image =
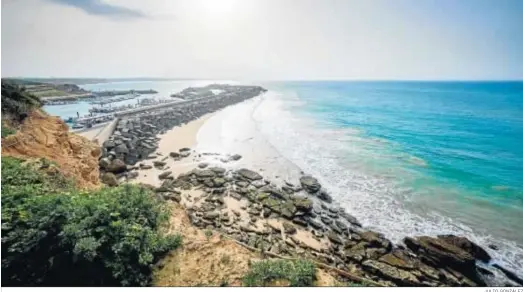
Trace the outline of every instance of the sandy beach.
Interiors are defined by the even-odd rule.
[[[194,149],[197,144],[197,135],[202,126],[213,116],[221,112],[221,110],[214,113],[207,114],[196,120],[190,122],[184,125],[175,127],[164,134],[158,136],[160,139],[158,146],[157,156],[154,160],[164,161],[167,164],[161,169],[154,167],[147,169],[140,169],[138,177],[132,182],[148,184],[159,188],[163,181],[158,176],[167,171],[172,171],[172,176],[176,177],[181,174],[188,172],[198,167],[204,158]],[[237,224],[247,226],[262,233],[269,225],[273,229],[278,230],[282,230],[281,237],[286,238],[283,232],[282,223],[282,219],[261,219],[254,222],[250,222],[251,217],[248,212],[249,203],[245,200],[240,201],[229,196],[224,196],[223,210],[226,214],[235,215]],[[315,250],[327,249],[330,245],[326,239],[316,239],[304,228],[296,226],[297,233],[292,237],[293,242],[304,244]],[[181,190],[181,199],[180,204],[185,208],[199,208],[204,201],[207,195],[203,189],[194,188],[189,190]],[[168,154],[171,152],[177,152],[182,148],[191,148],[190,156],[179,159],[174,159]],[[217,163],[210,162],[208,167],[222,165],[216,159]],[[141,163],[150,164],[153,160],[141,161]]]
[[[169,157],[169,152],[177,152],[182,148],[194,148],[197,142],[196,138],[199,130],[207,120],[216,113],[209,113],[199,118],[184,125],[175,127],[164,134],[158,136],[160,139],[157,150],[158,158],[165,159],[166,165],[163,170],[154,167],[150,169],[139,171],[139,175],[135,180],[135,182],[148,184],[156,186],[160,185],[161,181],[158,177],[160,174],[166,171],[172,171],[175,177],[180,174],[191,170],[197,167],[198,162],[195,156],[195,152],[191,149],[191,155],[181,160],[175,160]],[[137,164],[143,163],[148,164],[148,163],[144,161]]]

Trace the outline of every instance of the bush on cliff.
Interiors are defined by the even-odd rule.
[[[1,129],[1,138],[3,138],[16,133],[17,132],[13,129],[5,125],[3,121],[2,120]]]
[[[51,176],[24,164],[19,160],[2,156],[2,284],[10,286],[143,286],[150,283],[152,267],[161,255],[179,246],[182,239],[178,236],[164,235],[159,231],[168,218],[168,210],[146,190],[137,186],[126,185],[116,188],[106,188],[93,192],[79,191],[71,188],[67,181]]]
[[[16,121],[21,122],[27,115],[30,111],[36,108],[40,108],[42,105],[42,101],[37,97],[27,92],[21,87],[8,81],[2,80],[1,97],[1,111],[3,118],[7,117]]]

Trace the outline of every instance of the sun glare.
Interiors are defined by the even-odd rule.
[[[201,2],[203,12],[209,17],[216,18],[224,18],[230,16],[234,11],[235,7],[237,4],[237,0],[205,0]]]

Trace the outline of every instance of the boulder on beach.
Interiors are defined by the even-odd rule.
[[[238,171],[237,173],[242,177],[249,180],[253,181],[257,180],[261,180],[263,178],[261,175],[254,171],[247,169],[243,168],[239,170]]]
[[[308,213],[313,210],[313,204],[311,200],[307,198],[303,197],[295,197],[293,198],[294,204],[298,210]]]
[[[163,180],[168,178],[172,173],[172,171],[166,171],[162,173],[157,177],[162,180]]]
[[[195,171],[195,175],[199,178],[207,178],[216,176],[216,173],[209,169],[203,169],[205,170],[201,170]]]
[[[181,155],[177,152],[170,152],[169,155],[170,157],[175,158],[179,158],[180,156]]]
[[[116,174],[121,173],[126,171],[127,169],[127,167],[125,163],[120,159],[114,159],[107,168],[107,171]]]
[[[103,169],[107,169],[111,163],[111,161],[108,157],[104,157],[99,160],[99,167]]]
[[[475,258],[481,261],[485,262],[489,262],[491,259],[491,257],[483,248],[472,242],[468,238],[452,235],[438,235],[437,237],[442,240],[448,243],[458,247],[466,251],[470,254]]]
[[[180,147],[179,152],[187,152],[191,150],[190,148],[186,147],[182,148],[181,149]]]
[[[295,226],[292,223],[285,221],[282,224],[283,228],[285,233],[289,234],[293,234],[297,232],[297,230]]]
[[[326,191],[322,189],[317,194],[319,199],[324,201],[328,203],[332,203],[332,198]]]
[[[198,167],[202,169],[207,167],[209,164],[207,163],[201,162],[203,163],[199,163],[198,166]]]
[[[241,159],[242,157],[242,156],[238,154],[235,154],[231,156],[230,159],[232,161],[236,161]]]
[[[153,164],[154,166],[160,168],[158,167],[162,167],[166,165],[166,162],[162,161],[154,161]]]
[[[314,193],[318,192],[321,188],[321,184],[319,183],[317,179],[311,176],[303,176],[300,178],[300,182],[302,186],[306,191],[310,193]]]
[[[102,183],[112,187],[113,186],[117,186],[118,184],[118,180],[114,173],[108,172],[107,172],[103,174],[101,178]]]

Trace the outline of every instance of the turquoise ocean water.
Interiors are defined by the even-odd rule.
[[[518,271],[523,270],[523,82],[287,82],[266,84],[273,94],[266,97],[257,110],[259,127],[280,152],[305,171],[319,176],[340,203],[364,222],[397,239],[407,235],[454,233],[468,236],[484,245],[493,244],[501,246],[500,251],[490,251],[496,258]]]
[[[317,177],[332,194],[336,202],[358,218],[364,225],[382,232],[398,243],[406,235],[432,235],[450,233],[466,236],[486,247],[490,244],[498,246],[499,250],[489,250],[495,261],[521,274],[523,265],[523,82],[257,82],[270,90],[256,101],[230,109],[220,123],[229,127],[242,127],[264,137],[281,156],[304,171]],[[164,98],[188,86],[206,85],[212,81],[165,81],[161,82],[123,82],[87,85],[83,87],[91,90],[122,89],[154,89],[159,91],[158,98]],[[64,117],[75,115],[78,108],[87,112],[88,105],[74,105],[62,107],[49,107],[47,111]],[[249,117],[249,121],[238,121],[244,116]]]

